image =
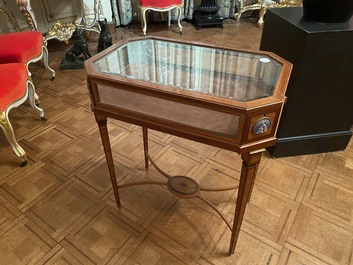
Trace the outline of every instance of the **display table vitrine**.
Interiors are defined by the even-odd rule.
[[[234,253],[236,243],[246,206],[250,196],[263,149],[275,144],[277,127],[285,100],[285,93],[291,70],[291,64],[270,52],[253,52],[239,51],[201,44],[154,37],[144,37],[128,40],[123,40],[89,59],[85,63],[87,78],[92,104],[92,109],[99,127],[117,205],[120,206],[119,189],[142,183],[117,184],[107,126],[107,117],[142,126],[146,169],[150,161],[168,180],[150,184],[166,185],[174,195],[186,198],[196,197],[202,199],[199,191],[204,189],[197,182],[187,176],[170,176],[155,165],[148,152],[148,128],[236,152],[241,154],[243,162],[233,223],[229,223],[221,213],[210,204],[227,224],[232,233],[229,250],[230,254]]]

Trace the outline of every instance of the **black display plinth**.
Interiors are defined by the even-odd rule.
[[[223,28],[223,18],[216,14],[215,15],[203,14],[201,12],[195,11],[194,14],[194,21],[198,30],[203,26],[217,26]]]
[[[303,16],[308,19],[328,23],[347,22],[351,17],[353,13],[353,1],[351,0],[303,0]]]
[[[223,28],[223,19],[222,17],[218,15],[219,6],[216,4],[215,0],[202,0],[201,4],[195,10],[193,15],[193,19],[195,23],[198,30],[203,26],[218,26],[222,28]]]
[[[278,141],[275,147],[267,149],[273,157],[280,157],[343,150],[347,147],[352,135],[351,129],[353,122],[353,78],[352,74],[353,64],[353,17],[347,23],[324,23],[303,19],[303,8],[289,8],[271,9],[267,11],[260,49],[273,52],[293,63],[293,70],[287,90],[288,100],[284,108],[277,135]]]

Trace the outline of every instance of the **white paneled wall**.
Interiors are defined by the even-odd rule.
[[[60,20],[67,22],[72,22],[76,20],[77,16],[77,4],[79,0],[30,0],[31,5],[38,27],[41,32],[45,33],[54,25],[55,21]],[[29,27],[19,9],[17,5],[15,0],[4,0],[16,18],[17,21],[21,30],[29,30]],[[86,18],[88,22],[93,19],[94,11],[94,0],[83,0],[85,18]],[[110,22],[112,21],[112,17],[111,4],[110,0],[101,0],[102,6],[102,16],[106,18]],[[10,32],[14,30],[8,22],[5,16],[0,12],[0,33],[6,33]]]

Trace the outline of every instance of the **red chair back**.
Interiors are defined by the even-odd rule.
[[[140,0],[140,5],[146,7],[150,7],[163,8],[168,7],[174,5],[178,5],[182,4],[182,0]]]

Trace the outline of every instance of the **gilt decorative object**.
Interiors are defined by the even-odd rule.
[[[45,38],[46,40],[55,39],[65,42],[67,44],[69,40],[72,36],[75,31],[76,27],[76,25],[72,23],[66,23],[59,20],[60,21],[56,21],[54,25],[48,32],[48,33]]]
[[[68,41],[72,36],[75,30],[76,26],[75,24],[70,22],[68,23],[64,22],[60,20],[57,20],[52,27],[48,30],[48,34],[45,35],[45,40],[49,40],[54,39],[68,43]],[[16,3],[19,8],[29,27],[31,31],[40,31],[36,18],[31,5],[31,1],[29,0],[16,0]]]
[[[281,8],[294,7],[298,7],[302,6],[302,0],[284,0],[280,1],[264,0],[257,0],[259,1],[253,4],[247,5],[246,4],[246,0],[239,0],[239,7],[237,13],[234,14],[234,18],[239,21],[241,17],[244,12],[256,10],[260,10],[259,15],[258,25],[262,28],[264,21],[264,17],[266,13],[266,11],[270,8]]]
[[[46,18],[44,24],[43,22],[39,25],[34,11],[32,7],[32,1],[34,5],[43,1],[20,0],[16,0],[16,3],[25,20],[28,25],[30,30],[41,31],[44,35],[44,39],[49,40],[54,39],[68,43],[68,41],[72,36],[75,31],[76,27],[83,28],[89,31],[93,31],[100,34],[100,27],[97,21],[102,18],[102,11],[101,0],[94,0],[93,7],[93,13],[94,17],[87,22],[85,15],[85,6],[88,7],[84,0],[74,0],[71,2],[76,2],[76,11],[72,9],[72,12],[77,12],[77,16],[76,20],[70,15],[63,15],[59,16],[58,12],[55,10],[46,10],[45,6],[43,3],[45,11],[50,18],[51,19]],[[53,6],[56,6],[53,2]]]

